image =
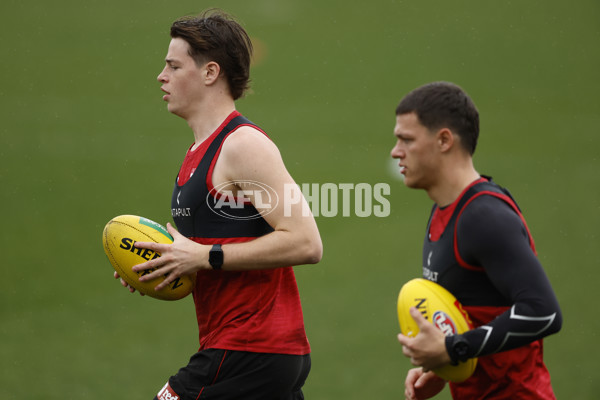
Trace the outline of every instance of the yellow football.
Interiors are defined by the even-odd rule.
[[[413,337],[418,334],[419,328],[409,312],[410,308],[414,307],[421,312],[425,319],[432,323],[447,336],[456,334],[460,334],[473,328],[472,323],[459,301],[448,291],[440,285],[431,281],[421,278],[417,278],[408,282],[401,288],[398,298],[397,309],[401,332],[406,336]],[[456,366],[448,365],[433,370],[439,377],[452,382],[461,382],[472,376],[477,364],[477,359],[473,358],[461,363]]]
[[[173,243],[173,239],[165,227],[155,222],[143,217],[131,215],[122,215],[114,218],[107,223],[104,229],[102,238],[104,250],[110,262],[119,275],[132,287],[141,293],[162,300],[178,300],[190,294],[194,285],[193,277],[187,276],[177,278],[166,287],[157,292],[154,288],[166,278],[164,276],[145,282],[140,282],[138,278],[156,269],[134,272],[131,267],[159,257],[160,254],[149,249],[135,248],[135,242],[153,242],[167,244]]]

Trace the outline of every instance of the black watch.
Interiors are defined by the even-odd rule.
[[[451,359],[451,365],[458,365],[459,362],[466,362],[469,358],[469,344],[465,338],[460,335],[454,335],[446,337],[446,348],[449,355]]]
[[[209,262],[213,269],[214,270],[221,270],[222,268],[223,262],[224,260],[223,251],[221,247],[221,244],[214,244],[211,249],[209,253]]]

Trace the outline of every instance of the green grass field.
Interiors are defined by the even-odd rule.
[[[278,144],[288,168],[298,183],[391,183],[391,216],[317,218],[326,251],[321,264],[296,268],[313,355],[313,369],[305,388],[306,399],[402,399],[404,375],[409,366],[396,340],[395,298],[403,283],[421,273],[421,243],[431,202],[424,193],[407,190],[388,170],[395,107],[404,93],[428,81],[447,80],[460,84],[472,96],[480,111],[482,132],[475,160],[477,168],[509,188],[522,207],[536,241],[538,252],[562,304],[565,321],[561,333],[546,340],[546,358],[558,399],[596,399],[600,390],[596,286],[600,283],[597,227],[600,221],[600,81],[600,5],[597,1],[449,2],[411,2],[387,0],[352,2],[277,0],[204,2],[192,1],[4,1],[0,6],[1,64],[0,151],[3,217],[1,236],[3,289],[0,293],[0,399],[150,399],[198,347],[192,300],[165,302],[130,295],[112,279],[112,270],[101,248],[101,231],[109,218],[131,212],[165,223],[170,220],[169,205],[174,176],[192,136],[185,122],[167,113],[156,78],[161,69],[169,40],[168,29],[173,19],[216,5],[235,15],[262,46],[262,57],[252,71],[253,89],[237,108],[265,129]],[[449,399],[447,390],[437,398]]]

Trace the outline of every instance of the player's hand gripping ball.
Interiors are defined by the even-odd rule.
[[[441,286],[431,281],[421,278],[417,278],[406,283],[402,288],[399,294],[397,306],[398,317],[401,331],[404,336],[415,337],[419,331],[418,325],[411,316],[409,311],[411,307],[415,307],[426,319],[443,332],[446,336],[463,333],[474,328],[466,312],[458,301],[451,293]],[[432,370],[436,375],[448,381],[455,382],[461,382],[472,376],[478,361],[475,357],[464,362],[460,362],[457,366],[448,365]]]
[[[165,244],[173,244],[173,239],[164,226],[145,218],[132,215],[122,215],[114,218],[108,222],[103,231],[103,244],[105,252],[110,262],[119,275],[132,287],[141,293],[162,300],[178,300],[190,294],[194,285],[193,279],[189,276],[183,276],[176,279],[166,287],[159,291],[153,289],[164,280],[165,276],[141,283],[138,278],[153,271],[156,269],[134,272],[131,267],[161,256],[150,249],[135,248],[135,242],[153,242]]]

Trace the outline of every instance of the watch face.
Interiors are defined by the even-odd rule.
[[[209,255],[209,264],[215,269],[220,269],[223,263],[223,253],[221,248],[220,245],[216,245],[210,250]]]
[[[460,361],[464,361],[466,360],[469,347],[467,343],[463,341],[460,341],[455,344],[454,349],[460,360]]]

